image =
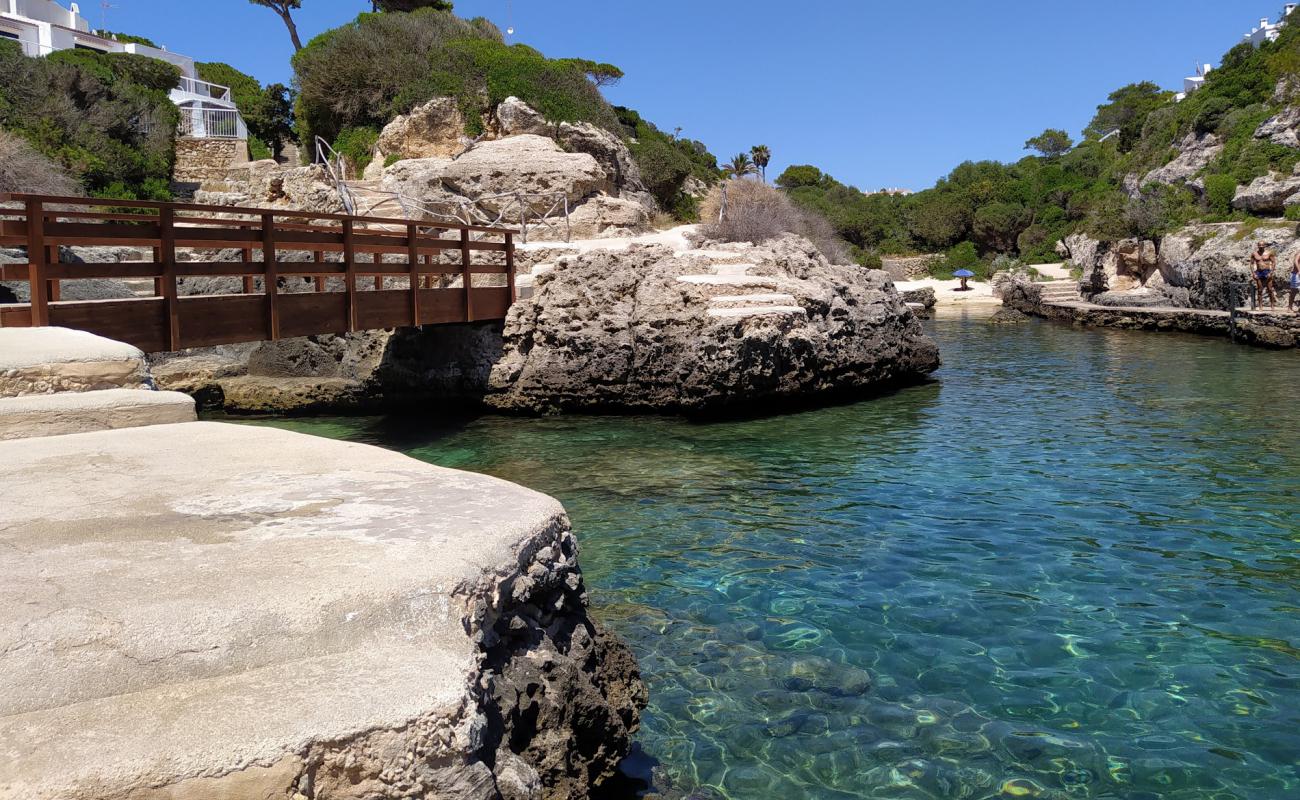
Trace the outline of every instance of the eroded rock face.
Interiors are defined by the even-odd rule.
[[[1129,187],[1131,194],[1148,184],[1157,184],[1172,185],[1189,181],[1204,169],[1222,152],[1223,144],[1217,136],[1211,133],[1199,135],[1193,132],[1188,134],[1179,144],[1177,157],[1167,164],[1146,174],[1142,179]]]
[[[495,141],[484,142],[462,155],[447,166],[442,178],[444,185],[457,194],[476,200],[483,207],[496,210],[508,201],[483,199],[488,196],[516,192],[533,194],[550,193],[564,194],[573,204],[602,188],[608,178],[593,156],[583,153],[566,153],[554,140],[540,136],[525,134]]]
[[[377,142],[373,165],[377,162],[381,169],[386,159],[392,155],[402,159],[452,158],[465,151],[473,141],[465,133],[466,121],[455,99],[450,97],[437,97],[405,115],[398,116],[384,127]]]
[[[1282,214],[1287,206],[1300,203],[1300,165],[1296,174],[1285,176],[1275,173],[1257,178],[1248,185],[1239,188],[1232,202],[1234,208],[1254,213]]]
[[[201,204],[232,207],[278,208],[326,213],[345,213],[343,203],[324,168],[317,164],[304,167],[289,167],[270,160],[262,160],[234,167],[226,171],[223,180],[205,182],[195,196],[195,202]]]
[[[1295,225],[1278,222],[1251,228],[1243,232],[1241,226],[1235,223],[1191,226],[1164,237],[1161,243],[1162,268],[1169,286],[1187,290],[1190,307],[1194,308],[1220,310],[1245,304],[1248,300],[1253,280],[1250,256],[1260,241],[1266,244],[1277,254],[1279,267],[1274,274],[1275,287],[1281,298],[1286,284],[1289,267],[1300,248],[1296,240]]]
[[[534,298],[516,304],[506,322],[503,357],[492,374],[488,405],[515,412],[610,411],[752,412],[774,404],[839,393],[862,393],[923,378],[939,365],[938,351],[882,272],[828,264],[807,241],[791,236],[745,251],[753,267],[715,275],[701,257],[679,256],[663,246],[635,246],[621,253],[597,252],[567,258],[537,281]]]

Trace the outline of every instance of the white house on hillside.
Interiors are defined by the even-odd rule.
[[[1249,42],[1257,48],[1267,41],[1274,41],[1279,37],[1281,30],[1285,25],[1287,17],[1300,4],[1294,3],[1287,3],[1284,8],[1282,15],[1276,23],[1272,23],[1266,18],[1261,18],[1259,25],[1244,36],[1245,41]]]
[[[75,2],[66,8],[54,0],[0,0],[0,37],[19,42],[27,56],[40,57],[59,50],[84,49],[105,53],[114,52],[130,53],[166,61],[180,68],[182,76],[177,87],[170,92],[170,99],[183,111],[178,133],[186,138],[247,140],[248,135],[246,126],[235,105],[229,88],[199,80],[193,58],[137,43],[122,42],[94,34]]]

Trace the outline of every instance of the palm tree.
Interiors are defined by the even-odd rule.
[[[769,147],[765,145],[758,145],[751,148],[752,159],[755,165],[759,169],[761,177],[764,183],[766,182],[766,168],[769,164],[771,159],[771,152]]]
[[[734,156],[730,162],[723,167],[723,176],[731,178],[740,178],[758,173],[756,167],[749,154],[741,153]]]

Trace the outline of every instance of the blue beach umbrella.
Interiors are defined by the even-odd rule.
[[[975,273],[969,270],[965,269],[961,269],[956,271],[953,273],[954,277],[963,278],[970,278],[975,276]]]

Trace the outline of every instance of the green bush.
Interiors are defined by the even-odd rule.
[[[467,134],[478,134],[489,111],[508,96],[516,96],[553,121],[590,122],[617,132],[618,120],[580,64],[573,60],[549,59],[527,45],[506,46],[499,31],[485,20],[463,20],[446,11],[423,9],[401,14],[362,14],[354,22],[316,37],[292,58],[300,90],[297,117],[304,144],[316,133],[330,140],[346,128],[381,127],[393,118],[437,96],[455,97],[466,117]]]
[[[614,111],[647,188],[662,207],[680,221],[694,222],[699,218],[698,200],[685,194],[683,188],[687,179],[693,177],[711,186],[720,176],[716,159],[703,144],[692,140],[669,137],[630,108],[616,107]]]
[[[1228,175],[1217,174],[1206,176],[1204,180],[1206,204],[1213,213],[1224,217],[1232,212],[1231,204],[1237,190],[1238,183],[1234,176]]]
[[[334,149],[345,158],[358,175],[367,167],[373,158],[374,150],[381,132],[373,128],[359,127],[348,128],[341,132],[333,143]]]
[[[92,194],[126,199],[167,197],[171,176],[178,111],[166,94],[179,81],[179,69],[165,62],[128,54],[103,54],[84,50],[62,51],[42,59],[27,58],[16,43],[0,39],[0,126],[22,137],[76,179]]]

